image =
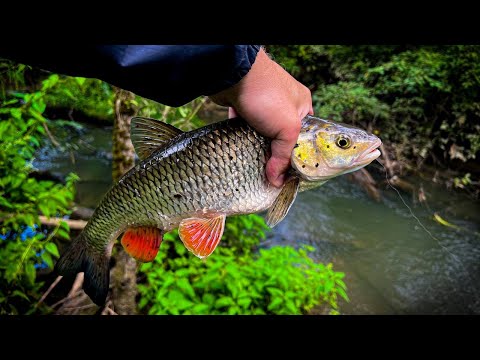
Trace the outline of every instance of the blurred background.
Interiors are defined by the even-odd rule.
[[[362,170],[331,180],[317,189],[299,194],[286,219],[272,230],[265,225],[262,214],[227,218],[226,232],[218,249],[205,263],[184,249],[176,231],[167,234],[155,262],[141,265],[126,257],[119,244],[114,249],[110,298],[104,308],[97,308],[81,290],[82,276],[73,281],[59,280],[52,269],[62,250],[79,233],[110,186],[136,158],[122,146],[131,140],[121,129],[133,114],[159,119],[186,131],[227,118],[227,110],[202,97],[182,107],[172,108],[135,95],[98,80],[56,74],[0,58],[0,314],[476,314],[480,313],[480,162],[480,45],[423,46],[265,45],[272,58],[312,91],[315,116],[352,124],[378,135],[383,141],[381,158]]]

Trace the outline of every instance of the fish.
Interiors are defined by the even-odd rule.
[[[179,236],[186,248],[198,257],[204,259],[211,255],[219,243],[224,230],[226,216],[256,213],[266,211],[266,223],[272,228],[285,218],[298,193],[318,187],[330,179],[359,169],[369,164],[380,155],[381,140],[376,136],[358,128],[308,115],[303,119],[300,133],[291,157],[291,165],[283,186],[278,188],[269,183],[265,173],[266,164],[270,156],[271,139],[260,134],[243,119],[238,117],[211,124],[188,132],[184,132],[168,124],[155,119],[135,117],[131,121],[131,140],[140,161],[130,170],[106,193],[83,230],[62,255],[54,267],[58,274],[68,278],[84,271],[83,289],[93,302],[101,306],[106,302],[109,286],[109,262],[114,242],[123,233],[121,243],[128,254],[141,262],[152,262],[157,255],[164,233],[178,228]]]

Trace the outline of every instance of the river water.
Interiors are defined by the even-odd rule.
[[[345,272],[350,302],[340,302],[342,314],[480,314],[480,204],[462,194],[447,191],[441,186],[414,178],[408,180],[423,186],[427,195],[427,206],[413,201],[412,196],[402,192],[402,196],[415,214],[431,233],[435,240],[421,227],[394,191],[389,188],[381,188],[382,199],[379,203],[372,199],[356,184],[343,177],[331,180],[319,188],[299,194],[287,217],[269,233],[263,246],[288,245],[296,247],[306,243],[315,247],[314,257],[323,263],[332,262],[335,270]],[[62,143],[75,147],[70,151],[60,151],[47,145],[38,151],[33,165],[40,170],[46,170],[61,177],[74,171],[81,179],[77,185],[76,202],[83,207],[95,207],[112,184],[111,171],[111,127],[98,127],[84,124],[84,130],[70,129],[64,133]],[[432,221],[434,211],[459,228],[451,228]],[[376,166],[371,164],[368,169]]]

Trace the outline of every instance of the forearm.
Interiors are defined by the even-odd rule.
[[[170,106],[180,106],[199,96],[215,94],[236,84],[247,74],[255,60],[260,47],[249,45],[117,45],[87,46],[82,45],[64,46],[42,45],[41,47],[19,46],[14,47],[2,45],[0,49],[0,56],[47,70],[68,75],[97,78],[142,96]]]

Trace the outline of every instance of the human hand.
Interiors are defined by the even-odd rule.
[[[290,157],[299,135],[301,126],[301,120],[308,114],[314,115],[310,90],[294,78],[279,65],[268,57],[262,48],[258,53],[254,63],[250,70],[238,84],[209,97],[217,104],[230,107],[229,112],[229,117],[240,116],[261,134],[272,139],[271,148],[272,154],[266,165],[266,174],[270,183],[277,187],[281,187],[284,182],[286,172],[290,165]]]

